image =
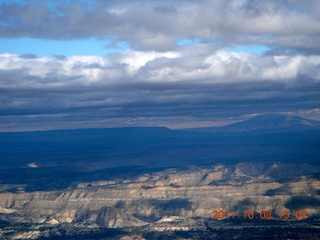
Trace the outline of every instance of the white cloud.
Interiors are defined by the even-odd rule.
[[[57,3],[57,8],[53,11],[44,4],[37,6],[30,4],[24,6],[14,5],[0,5],[0,18],[2,22],[0,36],[5,37],[27,37],[54,39],[67,39],[114,36],[136,48],[160,51],[173,51],[177,39],[195,37],[212,41],[217,40],[227,43],[240,44],[265,44],[275,48],[281,46],[312,49],[319,51],[320,17],[320,2],[316,0],[296,1],[287,0],[283,1],[268,0],[252,1],[240,1],[210,0],[196,1],[183,0],[179,1],[126,1],[107,3],[103,1],[95,1],[96,3],[75,2],[62,4]]]
[[[320,81],[320,69],[319,71],[320,60],[320,56],[284,55],[274,56],[259,54],[240,53],[228,51],[217,51],[212,54],[209,47],[207,52],[203,51],[198,53],[196,58],[191,54],[183,50],[174,52],[157,52],[153,51],[147,52],[129,50],[121,54],[110,55],[106,58],[91,56],[77,56],[67,57],[61,60],[54,57],[22,58],[17,55],[9,54],[4,54],[0,55],[0,69],[7,72],[11,71],[20,70],[22,76],[15,76],[13,80],[3,79],[1,85],[17,85],[30,83],[30,87],[35,85],[40,86],[47,87],[51,84],[76,85],[95,83],[118,83],[125,84],[133,81],[142,82],[187,82],[192,80],[196,83],[207,82],[227,82],[248,80],[255,81],[261,80],[288,81],[294,81],[300,74],[316,81]]]
[[[158,58],[175,58],[179,56],[179,54],[175,52],[164,52],[166,53],[152,51],[150,52],[132,51],[132,50],[124,53],[119,59],[119,63],[122,64],[128,64],[128,68],[132,71],[138,70],[139,68],[144,67],[146,63],[154,60]]]

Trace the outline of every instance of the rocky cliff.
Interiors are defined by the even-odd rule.
[[[233,210],[238,214],[245,210],[252,210],[256,212],[263,210],[270,210],[275,214],[282,210],[289,210],[306,209],[309,217],[319,217],[320,190],[319,167],[305,164],[296,165],[276,163],[266,164],[241,163],[236,165],[228,166],[220,165],[204,168],[192,168],[185,170],[172,169],[148,174],[144,174],[124,179],[104,180],[89,182],[84,181],[66,190],[25,192],[23,186],[19,186],[19,191],[15,193],[4,191],[0,194],[0,220],[10,222],[21,222],[54,225],[64,223],[70,223],[96,227],[116,227],[139,226],[170,216],[178,216],[184,218],[192,218],[196,217],[211,218],[213,210]]]

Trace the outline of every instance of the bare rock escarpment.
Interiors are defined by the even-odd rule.
[[[242,163],[234,166],[226,166],[220,165],[208,168],[196,168],[182,171],[175,168],[160,172],[139,175],[133,178],[123,179],[116,179],[109,181],[82,182],[77,184],[75,188],[56,191],[47,191],[25,192],[20,189],[18,193],[6,192],[0,193],[0,220],[15,222],[28,222],[49,224],[74,223],[104,227],[116,227],[141,226],[168,216],[177,216],[185,218],[191,218],[195,217],[210,218],[214,209],[233,210],[240,213],[244,210],[252,210],[258,212],[262,210],[271,210],[276,213],[280,210],[306,209],[309,216],[315,216],[320,214],[318,208],[320,201],[319,193],[320,189],[320,180],[312,174],[320,171],[317,167],[304,165],[303,166],[275,163],[270,165],[262,164],[248,164]]]

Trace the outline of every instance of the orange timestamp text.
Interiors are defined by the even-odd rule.
[[[212,218],[220,220],[225,219],[231,218],[232,219],[237,219],[241,218],[246,219],[273,219],[277,218],[286,220],[291,219],[304,220],[308,217],[307,215],[307,211],[305,210],[298,210],[291,212],[288,210],[281,210],[276,213],[274,213],[270,210],[262,210],[259,212],[255,212],[252,210],[246,210],[241,213],[243,214],[238,214],[237,216],[234,210],[229,211],[227,210],[213,210],[212,213]]]

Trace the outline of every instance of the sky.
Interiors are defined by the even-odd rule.
[[[138,0],[101,1],[69,0],[42,1],[32,0],[0,0],[0,131],[31,131],[35,130],[105,127],[150,126],[163,126],[175,128],[218,126],[246,119],[258,114],[279,113],[295,114],[308,118],[320,120],[320,0],[156,0],[152,1]]]

